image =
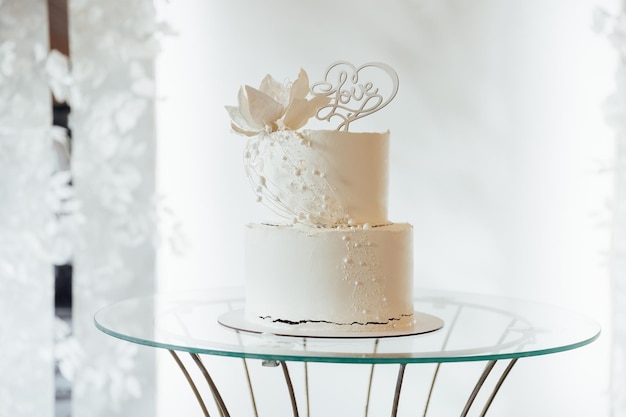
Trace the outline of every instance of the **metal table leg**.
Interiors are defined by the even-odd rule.
[[[198,367],[201,371],[210,389],[217,404],[219,410],[222,417],[231,417],[220,394],[218,389],[205,366],[203,364],[198,354],[194,353],[190,353],[190,355]]]
[[[231,417],[229,412],[217,387],[198,354],[190,353],[191,357],[205,378],[216,404],[221,417]],[[497,364],[497,360],[490,360],[486,365],[464,406],[461,417],[467,417],[478,395]],[[299,417],[299,412],[292,380],[286,361],[263,361],[263,366],[281,367],[290,399],[293,417]],[[483,406],[480,417],[485,417],[498,392],[518,360],[512,358],[499,377]],[[170,349],[171,355],[183,373],[191,388],[200,406],[205,417],[210,417],[207,407],[188,371],[176,353]],[[400,364],[396,380],[393,403],[391,411],[391,417],[397,417],[400,401],[400,396],[407,364]],[[441,364],[437,364],[434,377],[426,401],[426,407],[422,416],[426,417],[433,389]],[[244,365],[248,383],[248,387],[253,399],[254,414],[258,416],[250,378],[245,360]],[[372,366],[365,410],[365,416],[367,417],[370,399],[373,370]],[[308,373],[305,367],[305,384],[307,399],[307,417],[309,416],[308,401]]]
[[[486,414],[490,406],[504,381],[507,377],[518,359],[516,358],[511,360],[503,373],[496,384],[483,409],[479,417],[484,417]]]
[[[202,410],[205,417],[210,417],[209,413],[203,400],[195,384],[189,374],[189,373],[178,356],[173,350],[169,350],[170,353],[179,367],[183,373],[191,388]]]

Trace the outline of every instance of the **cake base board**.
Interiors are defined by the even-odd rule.
[[[444,326],[444,321],[437,317],[426,313],[418,312],[414,312],[414,324],[400,329],[356,331],[343,331],[340,329],[322,329],[316,330],[300,328],[296,325],[285,325],[285,327],[269,326],[251,322],[245,319],[244,309],[237,309],[223,314],[218,318],[218,322],[222,325],[234,330],[257,334],[270,334],[278,336],[285,336],[315,338],[377,338],[394,337],[416,335],[433,332],[440,329]]]

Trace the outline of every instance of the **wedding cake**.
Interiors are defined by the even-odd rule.
[[[348,131],[353,122],[386,106],[396,95],[399,81],[394,70],[382,63],[370,63],[359,67],[340,61],[328,69],[323,80],[310,86],[307,74],[303,69],[292,83],[281,83],[266,75],[258,89],[246,85],[239,90],[238,106],[226,106],[235,132],[248,137],[244,157],[245,168],[258,202],[266,206],[272,221],[247,224],[245,230],[245,265],[246,277],[245,320],[265,327],[280,329],[289,334],[289,329],[303,329],[308,332],[371,332],[410,328],[415,324],[413,304],[413,249],[412,226],[407,223],[392,223],[387,217],[389,131],[378,133]],[[340,122],[336,130],[308,130],[303,128],[313,117],[326,122]],[[370,80],[369,76],[378,77],[377,85]]]

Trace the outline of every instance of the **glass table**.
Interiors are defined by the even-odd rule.
[[[395,364],[398,368],[390,415],[396,417],[401,397],[405,369],[408,364],[436,363],[422,416],[428,415],[430,398],[442,363],[483,361],[485,365],[464,405],[458,408],[462,417],[477,407],[476,400],[487,379],[496,380],[480,408],[480,417],[486,414],[500,388],[518,359],[567,351],[587,345],[600,337],[600,328],[597,323],[577,313],[542,304],[510,298],[450,292],[419,290],[415,299],[415,310],[442,318],[445,324],[441,330],[414,336],[341,338],[280,336],[275,334],[242,332],[218,324],[218,316],[244,307],[243,291],[239,289],[221,289],[205,293],[162,295],[126,299],[106,307],[95,313],[95,326],[106,334],[129,342],[168,350],[185,376],[205,416],[209,416],[208,408],[199,392],[198,386],[181,360],[180,353],[188,353],[206,381],[220,416],[230,417],[229,409],[200,355],[231,357],[260,360],[264,366],[274,366],[282,369],[294,416],[300,415],[288,366],[289,362],[349,364],[369,364],[372,368],[366,402],[370,401],[371,379],[375,365]],[[248,370],[245,365],[249,391],[253,391]],[[504,363],[497,371],[495,366],[498,362]]]

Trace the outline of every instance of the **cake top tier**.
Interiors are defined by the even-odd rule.
[[[231,125],[234,131],[249,138],[245,150],[244,165],[258,201],[282,218],[290,222],[320,227],[355,226],[367,224],[375,225],[388,223],[387,212],[388,133],[356,133],[348,131],[352,123],[385,107],[396,95],[398,88],[398,76],[391,67],[380,63],[369,63],[358,67],[345,62],[338,62],[328,68],[322,80],[310,86],[307,73],[302,69],[295,81],[281,84],[268,74],[257,89],[247,85],[240,88],[238,96],[238,106],[225,106],[232,120]],[[312,117],[336,124],[336,130],[301,130]]]

